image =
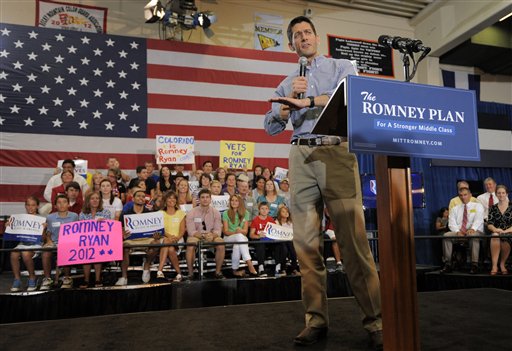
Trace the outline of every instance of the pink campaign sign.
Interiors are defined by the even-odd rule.
[[[88,220],[73,222],[61,225],[59,235],[57,253],[57,262],[58,266],[114,261],[118,261],[122,260],[123,253],[122,240],[122,227],[121,222],[112,220]]]

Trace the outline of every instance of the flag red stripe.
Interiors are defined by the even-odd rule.
[[[270,136],[262,129],[249,129],[218,127],[209,127],[185,125],[150,124],[147,131],[149,139],[159,135],[187,135],[194,136],[196,140],[207,140],[211,141],[228,140],[246,141],[260,143],[289,143],[292,133],[291,131],[286,131],[276,136]]]
[[[262,51],[251,49],[238,48],[190,43],[175,41],[170,41],[151,39],[147,39],[147,49],[171,51],[191,53],[206,55],[229,57],[234,57],[244,59],[250,59],[264,61],[274,61],[296,63],[297,61],[297,57],[295,53],[276,52],[268,51]]]
[[[44,202],[43,193],[46,185],[12,185],[0,184],[0,192],[2,195],[2,202],[24,202],[28,196],[35,196]]]
[[[264,115],[271,107],[271,103],[264,101],[251,101],[235,99],[228,99],[178,95],[156,94],[148,94],[148,108],[154,108],[169,109],[198,111],[221,112],[247,114],[259,114]]]
[[[243,86],[276,88],[285,77],[280,75],[270,75],[220,70],[161,65],[152,64],[147,66],[147,72],[148,78],[167,79],[184,81],[199,82]]]

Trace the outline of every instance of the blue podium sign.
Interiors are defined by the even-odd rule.
[[[347,91],[349,149],[353,152],[379,153],[389,155],[444,159],[453,159],[471,161],[480,161],[475,93],[472,91],[379,79],[349,75]]]

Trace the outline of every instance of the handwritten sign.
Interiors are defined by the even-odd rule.
[[[219,167],[223,167],[229,169],[251,169],[253,165],[255,144],[252,142],[234,141],[220,140],[220,148]]]
[[[3,239],[7,241],[19,241],[37,244],[41,243],[42,239],[42,235],[44,228],[45,218],[40,216],[25,214],[17,214],[11,215],[6,225],[5,232]]]
[[[156,212],[146,213],[141,214],[125,215],[124,218],[124,228],[132,234],[127,239],[149,238],[153,236],[155,232],[159,232],[162,235],[164,235],[164,227],[163,214],[160,210]]]
[[[291,241],[293,238],[293,229],[289,227],[286,227],[278,225],[274,223],[267,223],[264,230],[267,238],[276,240],[285,241]]]
[[[222,212],[228,209],[229,201],[229,195],[212,195],[211,198],[212,200],[211,205],[220,212]]]
[[[195,141],[193,136],[168,136],[156,135],[156,158],[157,164],[192,164],[195,162],[194,153],[194,143]]]
[[[77,159],[72,161],[75,163],[75,173],[86,176],[87,175],[88,167],[88,161],[86,160],[81,159]],[[64,160],[59,160],[57,164],[57,167],[62,169],[62,164]]]
[[[123,256],[122,237],[122,229],[120,221],[110,220],[85,220],[62,224],[59,231],[59,237],[57,251],[57,262],[58,266],[62,266],[78,264],[84,264],[122,260]]]
[[[276,167],[275,170],[274,176],[273,178],[278,181],[280,181],[288,177],[288,169],[285,169],[280,167]]]

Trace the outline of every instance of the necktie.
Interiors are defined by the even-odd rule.
[[[460,231],[464,234],[465,234],[467,230],[466,226],[467,228],[468,217],[467,206],[465,203],[464,207],[464,211],[463,216],[462,223]]]
[[[489,197],[488,206],[488,208],[491,208],[492,207],[494,203],[493,198],[493,194],[491,193]]]

